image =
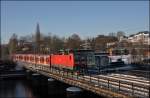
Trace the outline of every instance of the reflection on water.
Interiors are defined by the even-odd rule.
[[[47,85],[37,86],[39,87],[34,87],[31,81],[24,79],[20,80],[22,79],[18,80],[12,80],[9,79],[5,80],[0,80],[0,98],[66,98],[66,93],[59,95],[61,94],[53,95],[48,95],[48,91],[47,87],[48,87]],[[86,92],[85,94],[84,92],[84,97],[93,98],[103,98],[99,96],[94,96],[92,93],[88,92]]]
[[[0,98],[35,98],[37,97],[33,97],[35,96],[33,95],[31,87],[26,83],[26,80],[1,80],[0,83]]]
[[[46,85],[43,87],[38,87],[36,88],[32,86],[31,81],[28,81],[25,79],[21,80],[0,80],[0,98],[52,98],[54,97],[54,95],[52,96],[48,95]],[[56,96],[55,94],[55,97],[60,97],[60,95],[58,95]],[[63,98],[65,97],[61,95],[61,98]]]

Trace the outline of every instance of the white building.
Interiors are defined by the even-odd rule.
[[[119,60],[117,59],[121,59],[125,64],[130,64],[131,62],[131,55],[129,54],[127,55],[119,55],[109,56],[110,62],[117,62]]]
[[[143,44],[150,45],[150,34],[149,36],[150,33],[148,32],[139,32],[139,33],[132,35],[128,37],[129,42],[135,43],[142,42]]]

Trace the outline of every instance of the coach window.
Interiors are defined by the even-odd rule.
[[[44,57],[41,57],[41,63],[44,63]]]
[[[35,61],[35,57],[33,57],[33,61]]]
[[[46,58],[46,63],[49,63],[49,58]]]
[[[28,57],[27,55],[27,62],[29,58]]]
[[[27,60],[28,62],[29,58],[27,55]]]
[[[36,56],[35,61],[38,62],[38,57],[37,58]]]
[[[26,55],[24,58],[26,62]]]
[[[30,55],[30,61],[32,61],[32,57]]]
[[[41,63],[44,63],[44,57],[41,57],[40,60]]]
[[[32,61],[34,61],[34,57],[32,57]]]
[[[30,58],[30,61],[32,61],[32,55]]]

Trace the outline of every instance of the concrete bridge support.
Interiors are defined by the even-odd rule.
[[[51,78],[49,78],[48,81],[48,94],[50,95],[59,96],[57,95],[62,96],[60,95],[65,96],[66,95],[66,91],[64,90],[69,86],[66,84]]]
[[[48,83],[47,79],[48,79],[46,76],[40,75],[39,81],[38,85],[39,83],[38,89],[39,87],[39,93],[42,93],[40,94],[44,97],[43,98],[48,96],[44,96],[47,95],[48,87],[47,83]]]
[[[32,81],[32,85],[35,86],[39,86],[40,82],[40,74],[37,73],[33,73],[31,77]]]
[[[36,94],[40,93],[42,97],[43,96],[47,94],[48,87],[47,82],[48,84],[47,77],[37,73],[33,73],[32,71],[27,70],[26,73],[27,71],[26,75],[27,73],[27,78],[28,82],[32,87],[33,88],[33,92]]]
[[[67,97],[68,98],[82,98],[83,96],[83,90],[77,87],[69,87],[66,89]]]
[[[31,80],[31,77],[33,72],[29,70],[26,70],[26,76],[27,80]]]
[[[31,85],[33,89],[34,93],[39,93],[40,91],[40,74],[36,73],[33,73],[31,76]]]
[[[48,80],[47,82],[48,77],[41,75],[40,78],[40,85],[43,86],[47,86]]]
[[[56,80],[52,79],[53,78],[48,78],[48,94],[51,95],[57,95],[58,93],[58,86]]]

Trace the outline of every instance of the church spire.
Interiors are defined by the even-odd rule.
[[[36,32],[36,33],[40,33],[40,30],[39,23],[37,23]]]
[[[39,23],[37,23],[36,30],[36,42],[39,43],[41,38],[40,37],[40,28]]]

